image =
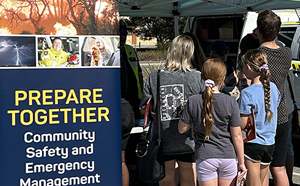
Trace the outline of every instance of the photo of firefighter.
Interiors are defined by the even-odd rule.
[[[48,36],[42,36],[38,37],[38,55],[39,57],[38,62],[38,66],[41,67],[76,67],[80,66],[79,49],[79,38],[77,37],[68,37]]]

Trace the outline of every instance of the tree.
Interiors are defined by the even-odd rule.
[[[70,16],[66,16],[69,22],[71,22],[76,29],[78,34],[91,34],[95,35],[100,34],[116,34],[118,31],[118,15],[119,17],[118,10],[117,1],[113,0],[100,0],[102,1],[94,0],[88,0],[90,1],[82,0],[76,0],[78,1],[71,0],[67,0],[70,12]],[[96,12],[98,3],[105,3],[109,5],[101,12]],[[106,29],[110,27],[112,29]]]
[[[6,15],[0,18],[2,19],[8,17],[11,28],[17,27],[19,21],[25,22],[30,21],[33,25],[35,29],[37,28],[42,18],[42,17],[46,10],[46,6],[48,5],[48,1],[44,0],[38,1],[40,2],[34,1],[18,2],[18,4],[14,7],[9,6],[1,3],[1,9],[3,9],[5,14]],[[43,7],[39,6],[41,2],[44,6]]]
[[[163,18],[159,17],[131,17],[127,20],[125,20],[129,27],[130,26],[135,27],[134,33],[138,36],[143,40],[151,40],[152,38],[156,38],[158,43],[165,43],[169,41],[172,41],[175,36],[174,23],[174,18],[172,17]],[[179,33],[183,32],[184,27],[186,19],[185,17],[179,17],[178,21]]]
[[[119,15],[118,10],[118,2],[115,0],[37,0],[25,0],[16,1],[15,6],[10,6],[11,1],[8,1],[0,4],[0,21],[7,22],[11,30],[19,29],[23,24],[32,29],[31,32],[41,29],[41,25],[45,26],[43,30],[37,31],[43,35],[46,31],[50,33],[54,32],[54,26],[56,23],[60,23],[64,25],[68,25],[71,23],[75,28],[79,35],[91,34],[95,35],[100,34],[108,34],[110,35],[118,33],[118,19]],[[30,22],[34,26],[28,26]],[[21,32],[25,28],[22,28]]]
[[[31,32],[27,30],[23,30],[20,34],[27,34],[31,35]]]
[[[42,35],[46,35],[47,34],[45,30],[45,27],[43,26],[39,27],[37,27],[35,33],[36,34]]]

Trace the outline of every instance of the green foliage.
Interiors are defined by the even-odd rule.
[[[139,58],[140,61],[145,62],[161,62],[166,60],[166,52],[158,50],[146,50],[148,51],[137,52],[137,54]]]
[[[130,17],[126,22],[128,26],[132,26],[136,28],[134,32],[137,36],[140,36],[142,40],[149,40],[153,38],[156,38],[159,43],[165,43],[169,41],[172,41],[175,36],[174,25],[174,18],[170,17],[165,18],[157,17]],[[185,17],[179,17],[178,21],[179,33],[182,33],[185,25],[186,19]]]
[[[156,50],[164,52],[167,52],[168,49],[171,44],[171,42],[159,42],[158,41]]]
[[[33,34],[31,32],[27,30],[23,30],[20,34],[30,34],[28,35]]]
[[[164,67],[164,62],[157,63],[153,63],[145,62],[147,63],[143,63],[143,65],[141,65],[143,76],[143,82],[145,83],[150,73],[155,70],[159,69],[163,69]]]
[[[166,59],[166,52],[162,51],[154,50],[149,50],[145,51],[138,51],[137,54],[139,58],[141,67],[142,69],[144,83],[146,81],[150,73],[154,70],[159,69],[163,69]]]
[[[47,35],[46,30],[45,32],[45,27],[43,26],[39,27],[37,27],[35,33],[35,34],[42,35]]]

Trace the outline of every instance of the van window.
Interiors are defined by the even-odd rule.
[[[296,29],[298,27],[282,27],[280,31],[278,36],[278,40],[284,43],[286,47],[291,47],[294,35],[295,35]]]

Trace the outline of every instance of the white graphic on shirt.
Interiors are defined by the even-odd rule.
[[[173,85],[162,85],[160,88],[161,98],[160,96],[161,102],[161,120],[164,121],[175,119],[178,119],[178,112],[180,109],[181,104],[184,100],[184,85],[182,84],[177,84]]]

